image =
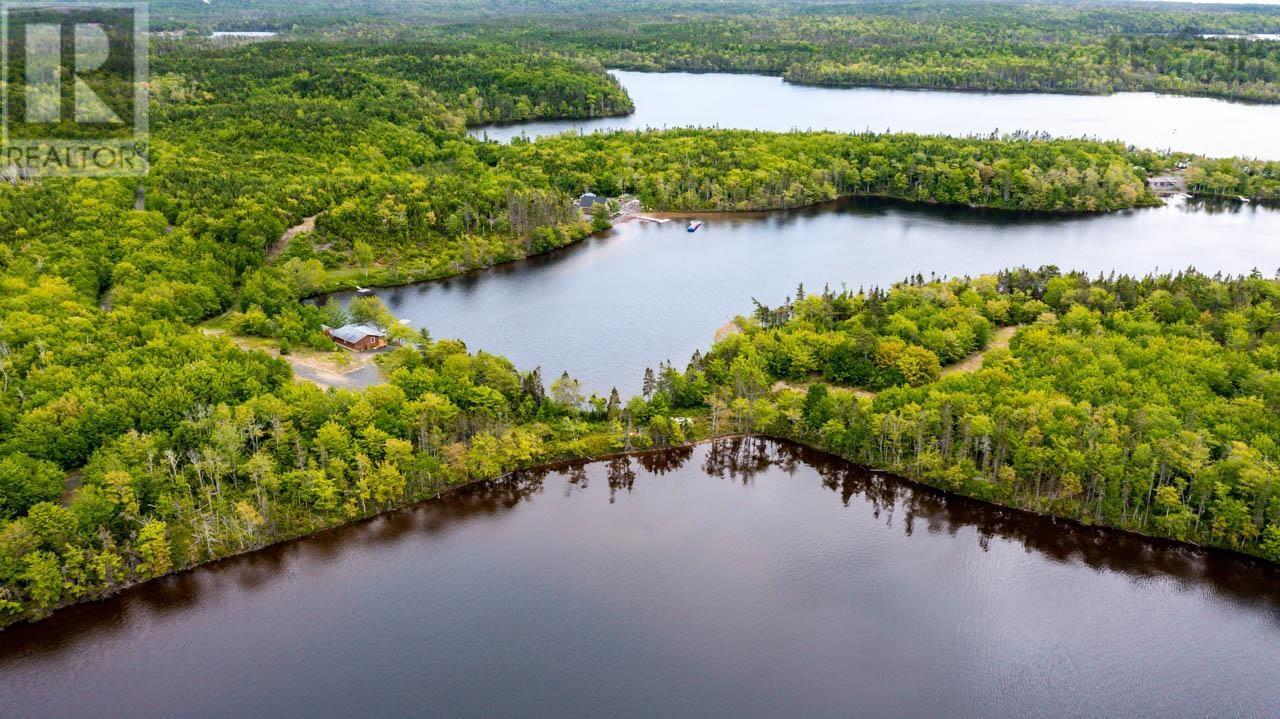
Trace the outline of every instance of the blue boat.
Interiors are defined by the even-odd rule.
[[[688,224],[687,231],[691,233],[697,231],[703,224],[701,220],[693,220]]]

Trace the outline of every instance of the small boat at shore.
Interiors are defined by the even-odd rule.
[[[355,288],[356,292],[361,295],[371,295],[373,294],[372,290],[362,287],[357,285]]]
[[[703,223],[701,220],[693,220],[688,224],[687,228],[687,232],[695,232],[702,227]]]

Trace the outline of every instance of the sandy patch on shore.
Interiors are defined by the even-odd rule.
[[[333,387],[351,389],[362,388],[385,381],[374,359],[379,352],[355,352],[344,350],[323,353],[308,349],[303,349],[284,355],[280,353],[278,346],[267,339],[232,335],[218,328],[202,328],[202,332],[211,336],[222,336],[244,350],[259,350],[289,363],[297,380],[307,381],[323,388]]]

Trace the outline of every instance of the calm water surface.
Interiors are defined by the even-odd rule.
[[[919,489],[815,453],[761,440],[737,441],[532,474],[139,588],[106,602],[66,610],[47,622],[0,631],[0,714],[15,717],[128,716],[750,717],[992,716],[1265,717],[1280,705],[1275,649],[1280,643],[1280,576],[1243,560],[1070,527]]]
[[[522,134],[530,138],[574,130],[581,131],[685,127],[690,126],[764,130],[905,131],[934,134],[962,135],[1021,132],[1045,132],[1057,137],[1090,137],[1161,150],[1172,149],[1217,156],[1242,156],[1280,159],[1280,105],[1240,104],[1220,100],[1148,93],[1121,93],[1108,96],[967,93],[945,91],[810,87],[790,84],[777,77],[724,74],[614,72],[634,101],[635,112],[629,116],[585,121],[558,121],[478,128],[473,134],[505,141]]]
[[[1096,216],[1064,217],[971,211],[872,201],[848,201],[800,211],[727,216],[703,215],[706,225],[696,233],[685,232],[686,221],[626,223],[607,234],[554,254],[449,280],[377,291],[396,315],[441,337],[461,337],[470,347],[506,355],[525,371],[540,366],[547,381],[567,370],[588,388],[605,394],[614,385],[625,395],[638,393],[645,369],[669,359],[682,368],[695,349],[706,349],[716,330],[737,315],[751,312],[753,296],[766,304],[778,304],[803,282],[808,289],[885,285],[915,273],[947,275],[978,274],[1021,265],[1057,264],[1064,269],[1137,273],[1188,268],[1239,273],[1258,268],[1270,277],[1280,268],[1280,211],[1249,204],[1208,205],[1175,201],[1166,207]]]

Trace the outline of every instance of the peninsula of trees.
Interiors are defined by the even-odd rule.
[[[738,320],[744,331],[721,342],[689,373],[671,379],[661,401],[685,405],[700,396],[719,422],[798,440],[868,465],[888,469],[954,492],[1080,521],[1231,548],[1280,560],[1280,282],[1259,277],[1212,277],[1193,272],[1141,278],[1123,276],[1093,279],[1048,268],[945,281],[910,280],[887,292],[800,294],[778,308],[758,307],[754,316]],[[984,349],[998,327],[1014,329],[1009,347],[990,349],[972,371],[946,372],[943,368]]]

